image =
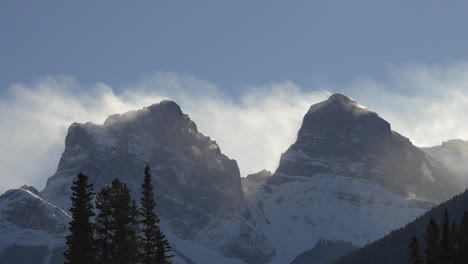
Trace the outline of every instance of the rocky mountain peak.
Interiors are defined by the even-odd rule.
[[[333,94],[325,101],[312,105],[304,118],[303,124],[299,132],[299,136],[312,133],[323,133],[325,132],[335,134],[351,134],[363,139],[375,136],[391,135],[391,129],[390,124],[381,118],[375,113],[362,106],[350,98],[342,94]]]
[[[181,109],[179,105],[175,102],[171,100],[166,100],[163,100],[160,102],[147,107],[149,109],[152,111],[156,112],[157,111],[161,111],[165,113],[166,114],[171,114],[178,115],[182,116],[183,114]]]
[[[330,110],[349,112],[356,114],[369,114],[374,113],[367,109],[356,101],[343,94],[336,93],[331,95],[328,99],[320,103],[312,105],[309,110],[309,113],[317,111],[324,108]]]
[[[143,178],[143,169],[147,163],[151,168],[158,202],[158,213],[167,229],[176,236],[172,241],[192,240],[223,255],[242,259],[250,263],[262,263],[271,258],[271,249],[264,235],[255,230],[255,224],[252,220],[242,189],[239,169],[235,160],[230,159],[222,153],[217,143],[198,131],[196,126],[175,102],[166,100],[139,110],[111,116],[101,125],[89,123],[83,124],[73,124],[69,129],[66,139],[65,150],[60,160],[56,174],[48,179],[46,187],[41,193],[45,199],[63,208],[69,208],[70,186],[73,179],[80,171],[89,177],[97,192],[116,178],[123,180],[138,199]],[[222,242],[208,238],[226,231],[220,223],[229,222],[229,234],[223,235]],[[240,247],[246,243],[254,245],[258,250]]]
[[[159,123],[164,122],[179,122],[182,120],[186,120],[187,116],[183,113],[179,105],[173,101],[169,100],[164,100],[158,103],[157,103],[136,111],[130,111],[123,114],[115,114],[108,117],[104,123],[104,126],[109,126],[125,124],[129,122],[133,122],[138,121],[144,123],[148,123],[155,122]]]
[[[333,103],[338,103],[344,105],[354,105],[358,103],[354,100],[343,94],[339,93],[333,93],[327,100],[328,102]]]
[[[280,183],[297,176],[337,175],[355,179],[362,179],[374,181],[386,189],[406,197],[416,197],[431,201],[441,201],[460,191],[458,179],[446,168],[441,164],[429,157],[402,136],[391,130],[391,125],[377,114],[361,106],[357,102],[342,94],[334,94],[325,101],[312,105],[305,116],[296,141],[281,157],[280,164],[276,172],[271,178],[270,183]]]

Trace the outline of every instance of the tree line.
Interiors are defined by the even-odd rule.
[[[450,218],[447,209],[445,209],[440,229],[436,221],[432,217],[430,220],[426,228],[424,239],[425,245],[423,252],[420,249],[421,245],[416,236],[413,236],[409,245],[408,260],[410,264],[457,264],[468,263],[468,212],[465,210],[463,216],[459,224],[455,221],[450,222]]]
[[[144,179],[142,187],[140,206],[138,206],[126,184],[114,178],[110,186],[104,187],[96,196],[93,190],[93,185],[88,182],[88,177],[81,172],[73,182],[71,200],[72,204],[70,210],[72,219],[69,225],[69,234],[66,238],[67,249],[64,253],[66,264],[96,264],[100,263],[107,264],[168,264],[172,263],[171,247],[159,225],[160,220],[156,212],[156,204],[149,166],[145,166]],[[95,212],[93,202],[95,197]]]

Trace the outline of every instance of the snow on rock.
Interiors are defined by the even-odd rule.
[[[303,252],[309,249],[321,239],[348,241],[357,246],[362,246],[383,236],[389,231],[400,227],[414,219],[433,205],[433,204],[399,196],[384,189],[379,185],[364,179],[352,179],[348,177],[336,175],[317,175],[313,177],[299,177],[295,176],[293,180],[280,185],[244,181],[247,199],[251,208],[256,211],[253,215],[260,229],[265,233],[276,249],[276,255],[272,263],[287,263]]]
[[[244,263],[266,263],[272,256],[274,251],[263,233],[257,229],[246,203],[241,184],[241,180],[237,163],[224,155],[216,143],[209,138],[198,132],[196,125],[183,113],[178,105],[171,101],[163,101],[157,104],[121,115],[114,115],[108,118],[103,125],[88,123],[70,125],[65,142],[65,149],[55,174],[48,179],[45,189],[37,194],[36,201],[47,201],[59,208],[70,208],[71,182],[80,171],[89,177],[97,192],[117,178],[127,183],[134,196],[139,200],[144,168],[147,163],[151,167],[158,205],[157,211],[165,225],[165,229],[173,235],[171,240],[176,251],[197,263],[204,263],[205,254],[191,255],[185,252],[184,241],[195,247],[214,254],[220,258],[232,259]],[[17,211],[24,210],[18,206]]]
[[[16,247],[23,247],[27,248],[45,246],[44,248],[40,248],[39,251],[46,251],[42,254],[47,255],[63,245],[65,236],[70,218],[69,214],[64,210],[52,204],[43,198],[34,187],[22,186],[21,188],[10,190],[0,196],[0,252],[4,252],[13,246]]]
[[[88,175],[97,192],[116,178],[126,182],[136,199],[139,199],[144,167],[147,163],[152,169],[161,224],[175,250],[175,263],[233,263],[278,264],[288,263],[323,240],[349,242],[358,247],[379,238],[388,232],[409,222],[433,205],[461,191],[460,181],[443,165],[411,144],[408,139],[391,130],[390,124],[371,111],[344,95],[335,94],[325,101],[311,106],[298,133],[297,139],[282,156],[276,173],[262,171],[241,180],[237,163],[224,155],[215,141],[198,132],[196,125],[183,113],[178,105],[171,101],[164,101],[137,111],[111,116],[101,125],[89,123],[70,125],[65,142],[65,149],[55,174],[49,178],[45,189],[41,192],[26,186],[0,195],[0,251],[7,252],[15,244],[25,246],[45,246],[46,264],[59,263],[69,218],[71,186],[74,177],[80,172]]]
[[[361,107],[355,101],[341,94],[335,94],[325,101],[311,106],[305,117],[296,141],[282,156],[278,168],[274,174],[261,181],[251,176],[243,180],[244,191],[255,221],[276,249],[276,254],[270,264],[288,263],[301,253],[309,249],[322,239],[336,241],[347,241],[356,246],[362,246],[381,237],[390,231],[406,224],[420,215],[433,205],[462,191],[458,180],[449,170],[414,146],[408,139],[391,130],[390,124],[371,111]]]

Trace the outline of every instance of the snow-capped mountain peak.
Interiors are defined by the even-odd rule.
[[[319,252],[327,245],[361,246],[412,220],[432,205],[461,191],[462,187],[456,178],[444,166],[416,147],[406,138],[391,130],[390,124],[375,113],[342,94],[334,94],[327,100],[311,106],[305,116],[296,141],[285,151],[275,172],[262,171],[241,179],[237,163],[223,154],[217,143],[198,131],[197,127],[175,102],[166,100],[139,110],[110,116],[103,124],[75,123],[70,126],[65,141],[65,148],[55,174],[49,178],[45,189],[40,192],[28,186],[9,191],[0,197],[1,262],[8,252],[22,250],[34,250],[41,253],[41,263],[62,263],[63,239],[67,231],[72,180],[80,171],[87,175],[97,192],[116,178],[125,181],[138,201],[145,164],[151,166],[161,224],[176,253],[176,263],[258,263],[281,264],[290,262],[301,253],[317,245],[315,252]]]

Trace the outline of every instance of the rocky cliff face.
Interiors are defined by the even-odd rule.
[[[163,228],[175,250],[177,263],[288,263],[301,253],[313,248],[320,241],[341,241],[347,245],[362,246],[381,237],[389,231],[408,223],[433,205],[461,191],[463,187],[445,166],[412,145],[410,141],[392,130],[389,123],[344,95],[335,94],[325,101],[312,106],[306,115],[296,140],[282,156],[278,169],[272,174],[264,170],[241,180],[237,163],[222,154],[216,142],[198,132],[196,126],[175,102],[166,101],[135,111],[109,117],[101,126],[91,123],[71,125],[65,141],[65,149],[55,174],[49,178],[45,189],[40,192],[28,186],[9,191],[0,197],[0,262],[25,262],[24,255],[35,256],[39,263],[63,263],[61,256],[68,220],[67,210],[70,206],[70,188],[73,178],[80,172],[86,173],[97,192],[116,178],[125,181],[138,200],[143,177],[143,169],[146,164],[151,166],[158,204],[157,209]],[[315,250],[315,255],[327,250]]]
[[[244,180],[244,191],[257,223],[275,246],[277,254],[271,263],[288,263],[297,255],[309,249],[321,240],[346,241],[356,246],[362,246],[381,237],[391,230],[408,223],[436,203],[444,200],[462,191],[456,177],[441,164],[411,144],[408,139],[391,130],[390,124],[371,111],[344,95],[334,94],[327,100],[312,106],[305,116],[296,141],[282,156],[279,166],[275,173],[270,178],[249,177]]]
[[[304,118],[303,124],[298,134],[297,140],[283,155],[278,168],[270,183],[280,182],[295,176],[334,175],[342,175],[349,178],[366,180],[378,183],[382,187],[399,195],[435,202],[441,202],[462,191],[460,184],[456,177],[440,163],[416,147],[406,138],[391,130],[390,124],[381,118],[375,113],[361,106],[350,98],[340,94],[334,94],[328,100],[312,106]]]
[[[148,164],[152,169],[158,204],[158,213],[175,249],[187,258],[197,263],[206,261],[203,251],[192,252],[195,244],[219,258],[228,258],[249,263],[265,263],[273,255],[273,251],[261,232],[255,228],[255,224],[245,201],[237,163],[222,154],[216,142],[198,132],[196,125],[183,113],[178,105],[170,100],[136,111],[109,117],[102,126],[90,123],[71,125],[65,141],[65,150],[60,160],[56,174],[48,179],[46,187],[40,194],[47,201],[62,208],[70,208],[70,189],[73,178],[80,172],[88,175],[97,192],[116,178],[126,182],[136,198],[139,198],[144,166]],[[23,208],[15,208],[21,212]]]

